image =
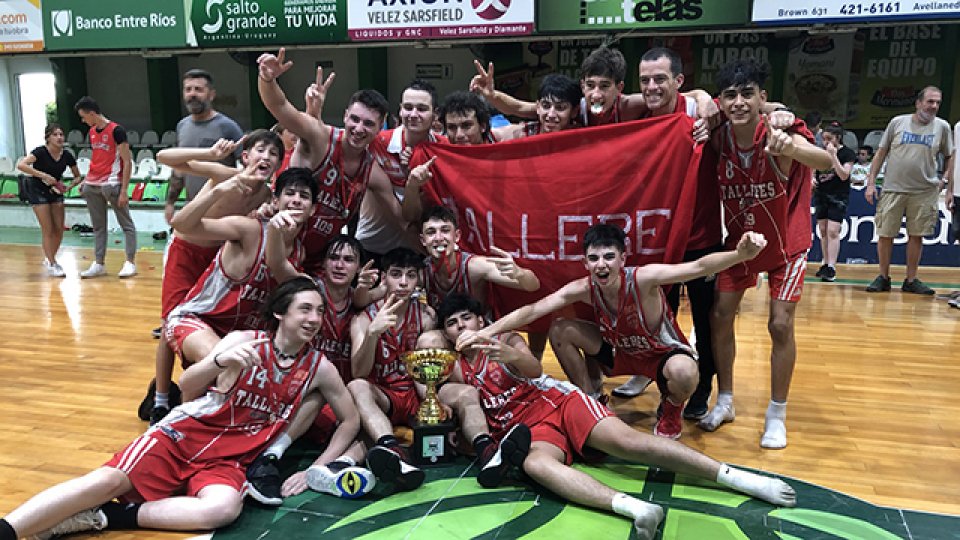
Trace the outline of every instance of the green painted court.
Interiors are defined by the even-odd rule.
[[[485,490],[475,481],[476,469],[465,457],[451,465],[428,469],[426,483],[416,491],[394,494],[389,486],[378,485],[371,494],[357,500],[346,500],[310,491],[286,500],[281,508],[270,508],[249,502],[235,524],[214,534],[214,540],[247,539],[465,539],[635,539],[632,522],[622,517],[569,504],[518,476],[499,489]],[[614,488],[662,505],[667,511],[657,539],[739,540],[781,539],[934,540],[960,539],[960,518],[879,507],[841,493],[789,478],[785,479],[798,491],[798,508],[782,509],[721,488],[717,484],[609,459],[602,464],[578,467]],[[284,461],[284,476],[310,464],[317,453],[293,450]]]

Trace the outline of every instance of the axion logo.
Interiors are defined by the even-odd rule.
[[[223,24],[223,15],[219,9],[216,10],[216,22],[204,24],[201,28],[204,32],[209,34],[218,32],[221,28]],[[205,8],[206,14],[208,18],[212,17],[211,11],[213,10],[214,6],[222,5],[225,0],[207,0]]]
[[[51,33],[53,37],[73,37],[73,21],[72,10],[54,10],[50,12],[51,28]]]
[[[486,20],[494,20],[499,18],[506,14],[511,4],[511,0],[471,0],[472,5],[477,15]]]

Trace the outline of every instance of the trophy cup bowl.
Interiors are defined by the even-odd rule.
[[[437,348],[428,348],[407,352],[402,355],[402,360],[409,375],[416,381],[426,386],[426,392],[417,414],[417,420],[420,424],[429,425],[437,425],[446,419],[437,396],[436,387],[447,379],[452,371],[458,356],[454,351]]]

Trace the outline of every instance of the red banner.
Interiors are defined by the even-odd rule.
[[[623,124],[573,130],[489,145],[459,146],[444,144],[425,145],[414,159],[415,164],[437,155],[432,170],[435,178],[425,187],[424,206],[441,203],[456,209],[462,233],[461,248],[471,253],[488,254],[491,244],[512,253],[520,265],[532,269],[541,281],[541,290],[531,294],[495,287],[490,302],[502,314],[556,290],[569,281],[584,275],[582,238],[587,227],[605,221],[622,227],[627,234],[628,265],[681,260],[689,234],[697,186],[696,178],[701,149],[691,141],[692,120],[685,115],[675,114]]]

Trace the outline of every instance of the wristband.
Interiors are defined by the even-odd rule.
[[[213,363],[220,369],[225,369],[226,366],[221,365],[218,361],[218,358],[220,353],[217,353],[213,358]]]
[[[774,109],[774,112],[781,112],[781,111],[793,113],[792,109],[788,107],[784,106],[781,106]]]

